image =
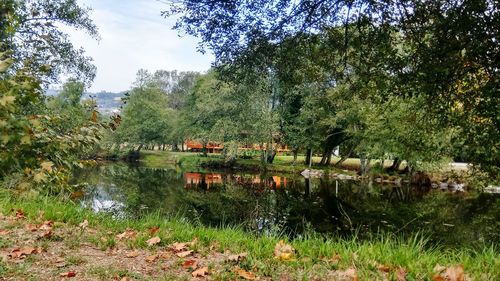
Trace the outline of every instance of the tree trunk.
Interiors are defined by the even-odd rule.
[[[308,165],[310,162],[311,155],[312,153],[312,149],[309,148],[306,150],[305,163],[303,164]]]
[[[369,157],[367,160],[366,156],[362,155],[360,157],[360,175],[366,175],[368,173],[369,169],[369,167],[371,160]]]
[[[325,165],[328,155],[328,149],[325,145],[325,147],[323,151],[322,157],[320,163],[320,165]]]
[[[338,162],[334,164],[335,167],[340,168],[343,162],[348,159],[348,158],[352,153],[352,152],[354,149],[355,145],[352,145],[349,149],[348,153],[340,157],[342,158],[338,161]]]
[[[277,142],[275,147],[272,151],[271,155],[268,155],[267,162],[267,163],[272,164],[278,152],[280,144],[280,142]]]
[[[298,154],[298,149],[295,149],[292,151],[293,155],[293,160],[292,165],[296,165],[295,164],[297,160]]]
[[[333,148],[332,150],[330,150],[326,161],[325,165],[329,166],[331,164],[331,160],[333,152]]]
[[[203,157],[207,157],[208,156],[207,153],[207,144],[208,143],[204,142],[203,141],[202,148]],[[174,148],[173,149],[174,151]]]
[[[144,145],[141,143],[138,147],[136,151],[138,152],[142,149]]]
[[[393,160],[393,162],[392,164],[389,168],[388,167],[386,171],[389,173],[398,171],[402,161],[397,157]]]

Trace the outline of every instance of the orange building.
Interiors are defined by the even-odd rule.
[[[202,151],[204,145],[200,142],[195,140],[187,140],[185,144],[188,150],[190,151],[197,152]],[[212,142],[208,142],[206,146],[208,153],[221,153],[224,147],[223,145],[218,143]],[[261,150],[260,145],[256,144],[245,144],[247,145],[243,145],[238,148],[240,150]],[[278,148],[278,153],[286,152],[290,152],[290,150],[287,145],[280,145]],[[267,144],[264,144],[263,148],[262,149],[267,149]]]

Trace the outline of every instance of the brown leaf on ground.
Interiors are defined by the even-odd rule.
[[[159,258],[164,259],[168,259],[173,255],[169,252],[160,252],[159,254]]]
[[[457,265],[446,268],[440,267],[438,267],[438,264],[434,269],[435,271],[439,271],[441,273],[437,275],[432,276],[433,280],[438,281],[465,281],[469,279],[465,274],[463,265]]]
[[[23,210],[21,209],[17,209],[15,215],[16,218],[19,219],[23,219],[25,218],[25,214]]]
[[[234,255],[229,255],[227,259],[227,261],[233,262],[237,262],[242,261],[246,258],[248,254],[245,252],[242,253]]]
[[[191,250],[187,250],[189,251],[185,251],[177,253],[176,254],[178,257],[183,258],[188,256],[192,254],[194,252]]]
[[[328,263],[332,263],[336,264],[341,260],[341,256],[337,253],[336,253],[330,258],[324,257],[320,257],[321,260]]]
[[[439,273],[443,272],[446,268],[445,266],[442,266],[438,264],[437,263],[433,270],[435,272]]]
[[[246,280],[257,280],[257,276],[253,273],[252,273],[240,268],[237,268],[236,272],[238,273],[239,277],[240,277]]]
[[[187,243],[180,243],[176,242],[174,243],[170,246],[173,250],[177,252],[187,250]]]
[[[195,277],[202,277],[209,274],[208,269],[208,267],[203,267],[201,268],[200,268],[192,272],[192,276]]]
[[[127,258],[134,258],[140,255],[138,251],[130,251],[132,252],[128,252],[126,255]]]
[[[46,221],[41,225],[40,224],[39,229],[42,230],[52,230],[54,222],[52,221]]]
[[[31,247],[28,246],[28,247],[19,248],[19,247],[14,248],[8,255],[8,257],[10,257],[12,259],[20,258],[21,259],[26,257],[27,256],[32,254],[41,253],[41,248],[37,248]]]
[[[88,227],[89,223],[87,219],[85,219],[81,224],[80,222],[79,227],[83,229],[86,229]]]
[[[295,254],[295,250],[291,245],[287,244],[284,243],[281,239],[276,245],[274,251],[274,257],[280,260],[285,260],[283,261],[291,260],[293,259]]]
[[[197,266],[197,261],[195,260],[186,260],[182,265],[183,268],[190,268],[195,269]]]
[[[134,240],[136,238],[137,234],[137,232],[133,230],[127,229],[127,230],[120,234],[115,237],[119,240],[127,239]]]
[[[0,229],[0,236],[9,234],[11,231],[10,230]]]
[[[38,239],[44,239],[52,237],[52,233],[53,234],[51,230],[46,230],[48,231],[45,231],[42,233],[38,235]]]
[[[157,260],[158,259],[158,255],[151,255],[147,257],[146,256],[146,261],[151,263]]]
[[[157,244],[161,242],[161,239],[157,236],[154,237],[146,241],[146,243],[150,246],[156,245]]]
[[[65,267],[67,265],[64,259],[60,257],[58,258],[57,258],[55,262],[55,266],[59,268]]]
[[[345,281],[358,281],[357,269],[351,267],[346,270],[343,271],[339,270],[335,272],[335,275],[336,279],[334,280]]]
[[[194,237],[192,241],[187,243],[189,246],[193,246],[198,243],[198,237]]]
[[[35,232],[39,229],[38,225],[32,224],[28,224],[28,223],[24,225],[24,228],[29,231],[34,232]]]
[[[60,277],[66,277],[71,278],[69,277],[74,277],[76,276],[76,272],[72,271],[67,271],[69,272],[64,272],[59,274]]]
[[[378,264],[377,268],[379,271],[386,272],[386,273],[390,271],[390,266],[389,266],[385,264]]]
[[[160,228],[157,226],[149,228],[149,235],[152,236],[159,232]]]
[[[400,267],[397,271],[396,274],[396,280],[399,281],[406,281],[407,272],[405,268]]]

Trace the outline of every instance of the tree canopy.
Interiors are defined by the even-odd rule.
[[[500,6],[497,0],[463,1],[454,0],[342,1],[305,0],[297,1],[263,0],[255,1],[201,1],[183,0],[174,2],[163,15],[177,15],[178,19],[174,28],[181,32],[200,37],[200,49],[209,49],[215,54],[217,67],[228,74],[243,73],[243,77],[251,73],[261,73],[272,68],[282,88],[280,102],[286,104],[291,89],[315,84],[333,88],[341,86],[349,90],[338,98],[369,100],[375,96],[381,100],[399,98],[406,104],[412,104],[414,99],[419,100],[419,107],[424,109],[426,114],[415,114],[424,125],[413,129],[420,133],[430,128],[450,129],[456,132],[450,140],[468,160],[494,176],[498,175],[500,159],[499,68],[500,45],[498,39],[500,24]],[[308,101],[300,95],[293,98],[299,104]],[[224,75],[229,78],[241,79],[239,75]],[[378,103],[384,107],[394,105],[390,103]]]

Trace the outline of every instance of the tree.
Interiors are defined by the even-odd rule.
[[[12,57],[15,62],[12,68],[13,71],[22,67],[26,68],[37,77],[44,78],[44,82],[56,82],[61,73],[69,73],[87,83],[92,81],[95,75],[95,68],[91,63],[92,59],[84,55],[84,50],[75,48],[66,33],[59,28],[62,25],[84,31],[94,38],[99,38],[97,28],[88,15],[90,9],[81,7],[76,0],[50,0],[36,1],[22,0],[18,1],[7,0],[0,3],[0,24],[0,38],[3,46],[0,46],[0,51],[8,50],[12,52]]]
[[[114,132],[115,140],[119,143],[124,143],[139,144],[138,151],[146,144],[164,144],[170,142],[173,125],[172,121],[173,110],[168,107],[168,99],[165,93],[158,88],[147,71],[140,70],[137,75],[136,86],[131,90],[126,104],[123,109],[121,122],[119,128]]]
[[[0,127],[1,134],[0,149],[0,178],[6,187],[25,189],[40,186],[49,191],[60,191],[60,188],[67,188],[68,174],[74,166],[79,165],[78,156],[83,150],[96,144],[100,136],[99,131],[101,127],[95,120],[91,120],[83,125],[71,128],[61,129],[60,124],[66,123],[58,113],[48,110],[41,86],[48,81],[54,81],[62,71],[71,72],[91,80],[93,72],[88,61],[82,57],[82,51],[75,51],[60,28],[56,23],[95,32],[95,27],[87,16],[87,10],[80,8],[75,1],[50,0],[42,1],[19,1],[7,0],[0,2]],[[75,104],[78,97],[78,91],[68,90],[68,101]]]
[[[74,79],[69,79],[63,86],[62,91],[55,97],[49,98],[47,102],[47,108],[52,115],[60,115],[61,117],[59,125],[60,131],[66,133],[72,130],[79,128],[92,119],[94,114],[97,117],[95,109],[95,102],[91,100],[82,101],[82,97],[84,93],[85,87],[83,82],[80,82]]]

